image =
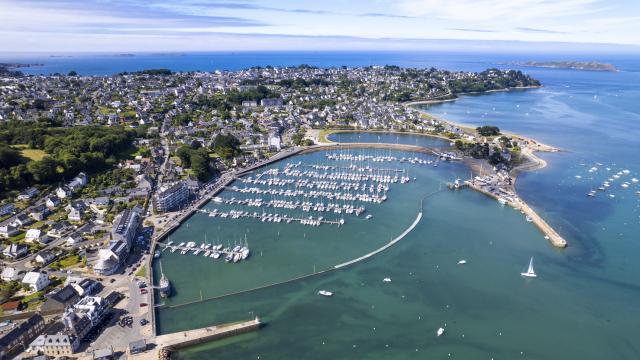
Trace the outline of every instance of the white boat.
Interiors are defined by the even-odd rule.
[[[438,337],[442,336],[444,334],[445,330],[445,329],[441,327],[439,328],[438,329],[436,333]]]
[[[325,290],[322,290],[318,291],[318,294],[324,296],[330,297],[334,294],[332,292]]]
[[[467,261],[463,259],[464,260],[459,260],[457,263],[457,264],[462,265],[467,263]]]
[[[530,262],[527,271],[521,273],[521,276],[526,277],[537,277],[537,276],[533,268],[533,256],[530,260]]]
[[[369,214],[364,218],[369,219],[370,219],[374,216],[370,214]]]
[[[531,217],[527,216],[526,219],[527,222],[532,222],[533,220]]]
[[[383,282],[391,282],[392,281],[391,278],[387,277],[383,279]]]

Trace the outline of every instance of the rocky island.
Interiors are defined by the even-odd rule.
[[[614,65],[607,63],[603,63],[592,61],[529,61],[518,64],[524,66],[563,69],[581,70],[592,71],[600,71],[617,72],[618,70]]]

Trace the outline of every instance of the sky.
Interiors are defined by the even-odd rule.
[[[0,53],[19,52],[189,51],[268,50],[349,50],[450,49],[499,50],[505,48],[533,49],[537,48],[560,49],[572,48],[585,50],[640,49],[640,0],[296,0],[164,0],[0,0]]]

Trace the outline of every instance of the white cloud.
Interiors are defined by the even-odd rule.
[[[603,8],[597,6],[600,0],[399,0],[395,3],[401,11],[406,14],[428,16],[451,20],[474,21],[502,20],[504,21],[582,15],[599,11]]]

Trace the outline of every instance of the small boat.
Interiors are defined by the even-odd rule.
[[[374,216],[370,214],[369,214],[364,218],[366,219],[370,219]]]
[[[383,282],[391,282],[392,281],[391,278],[387,277],[383,279]]]
[[[441,327],[439,328],[438,329],[436,333],[438,337],[442,336],[444,334],[445,330],[445,329]]]
[[[329,297],[333,296],[333,293],[329,291],[325,290],[321,290],[317,292],[319,293],[317,294],[324,296]]]
[[[159,258],[161,256],[161,252],[160,250],[156,250],[154,253],[154,258]]]
[[[521,273],[521,276],[526,277],[537,277],[537,276],[533,268],[533,256],[530,260],[530,262],[527,271]]]
[[[467,261],[463,259],[464,260],[459,260],[457,263],[457,264],[462,265],[467,263]]]
[[[526,219],[527,222],[532,222],[533,220],[531,217],[527,216]]]

